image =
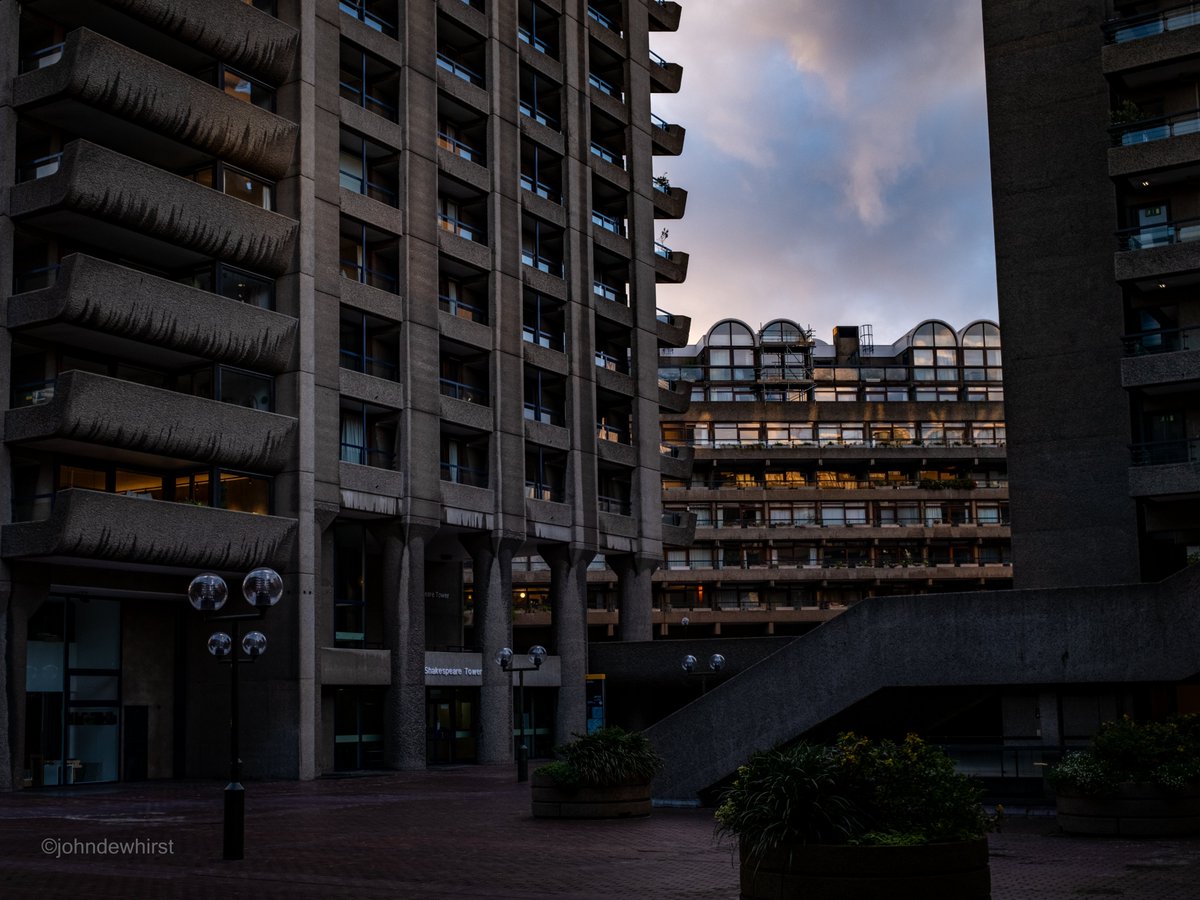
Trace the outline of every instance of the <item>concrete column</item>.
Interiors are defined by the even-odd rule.
[[[571,741],[572,734],[584,734],[586,729],[586,692],[585,677],[588,671],[587,650],[587,568],[595,555],[594,551],[578,549],[565,545],[544,545],[537,549],[550,568],[550,599],[552,616],[553,652],[560,657],[561,678],[556,711],[555,746]]]
[[[609,565],[617,572],[619,615],[618,638],[622,641],[652,641],[652,575],[659,565],[659,560],[635,554],[608,557]]]
[[[1059,697],[1057,691],[1045,691],[1038,694],[1037,699],[1037,716],[1039,736],[1042,744],[1058,747],[1062,744]]]
[[[425,543],[437,530],[429,526],[396,526],[389,528],[383,536],[384,556],[384,626],[386,647],[390,650],[391,683],[386,706],[386,753],[389,767],[396,769],[424,769],[426,765],[424,656],[425,650]]]
[[[520,538],[494,535],[479,535],[460,539],[472,559],[476,642],[482,654],[482,681],[479,714],[478,762],[486,764],[506,763],[513,760],[514,747],[513,742],[512,675],[503,671],[493,662],[496,651],[511,644],[512,614],[511,609],[512,557],[522,542]]]

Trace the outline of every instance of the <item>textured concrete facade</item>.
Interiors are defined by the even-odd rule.
[[[244,680],[246,774],[308,778],[332,769],[422,767],[453,741],[453,761],[512,759],[514,677],[491,661],[512,640],[512,557],[538,555],[551,567],[555,599],[547,669],[530,681],[536,727],[559,739],[586,727],[586,569],[600,554],[642,572],[625,593],[625,630],[648,638],[652,568],[662,557],[657,357],[661,345],[687,341],[686,319],[664,326],[655,302],[655,282],[683,280],[687,256],[655,247],[656,219],[682,216],[688,195],[655,182],[654,155],[682,152],[683,127],[651,120],[651,94],[679,89],[682,69],[651,56],[650,32],[677,28],[679,6],[639,0],[344,2],[330,0],[104,0],[96,3],[0,1],[0,238],[0,296],[7,310],[0,353],[6,398],[0,485],[7,744],[0,748],[4,783],[42,785],[71,778],[89,780],[210,774],[221,769],[222,673],[203,652],[209,626],[182,601],[190,577],[211,567],[235,587],[254,564],[275,565],[287,593],[262,625],[272,649]],[[115,640],[126,654],[162,644],[153,664],[175,675],[96,698],[97,712],[56,712],[62,696],[28,673],[59,641],[101,640],[100,631],[67,627],[111,603],[131,609]],[[457,682],[439,674],[457,667],[472,674]]]

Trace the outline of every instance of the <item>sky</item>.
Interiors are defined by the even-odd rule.
[[[656,173],[690,192],[684,219],[658,223],[669,231],[665,244],[691,255],[685,284],[658,286],[658,306],[691,317],[693,342],[721,317],[739,317],[755,328],[778,316],[812,326],[816,337],[829,342],[833,326],[872,324],[876,344],[892,343],[925,318],[941,318],[958,329],[978,318],[997,319],[980,3],[958,0],[683,0],[679,32],[651,34],[651,49],[684,68],[680,93],[653,95],[653,112],[688,129],[681,157],[656,157]]]

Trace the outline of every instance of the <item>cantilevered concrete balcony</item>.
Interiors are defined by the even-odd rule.
[[[1180,3],[1177,8],[1142,16],[1127,17],[1109,23],[1104,29],[1109,42],[1102,48],[1101,61],[1103,74],[1123,80],[1136,79],[1139,85],[1146,83],[1148,78],[1159,80],[1175,79],[1194,64],[1199,21],[1195,18],[1195,12],[1190,5]]]
[[[1114,259],[1114,275],[1117,281],[1124,282],[1158,279],[1164,276],[1188,273],[1200,270],[1200,220],[1187,220],[1119,234],[1121,248],[1116,253]]]
[[[656,219],[681,219],[685,213],[688,194],[687,190],[677,187],[659,187],[656,183],[651,193],[654,205]]]
[[[157,58],[170,61],[184,71],[196,70],[212,60],[219,60],[236,69],[275,85],[286,81],[299,46],[299,31],[280,20],[240,0],[98,0],[82,3],[77,0],[24,0],[23,6],[48,18],[90,28]]]
[[[680,22],[681,12],[680,4],[671,0],[650,0],[647,4],[649,16],[649,31],[654,32],[672,32],[677,31]]]
[[[656,314],[657,326],[657,332],[656,336],[660,347],[669,347],[678,348],[687,346],[690,332],[691,317],[683,315],[678,315],[659,309]]]
[[[297,222],[82,139],[66,144],[57,173],[13,186],[9,213],[15,220],[83,242],[98,244],[126,256],[139,256],[163,267],[187,266],[213,257],[263,273],[279,275],[289,267],[295,251]]]
[[[656,244],[655,255],[656,283],[682,283],[686,280],[689,256],[686,252],[674,251],[661,244]]]
[[[683,547],[691,546],[695,537],[697,518],[694,512],[664,512],[662,516],[662,541],[664,545]]]
[[[1200,451],[1196,441],[1176,442],[1185,447],[1178,455],[1178,461],[1131,466],[1129,470],[1129,492],[1131,497],[1140,498],[1182,496],[1200,497]],[[1172,458],[1175,454],[1164,454],[1163,459]]]
[[[71,254],[63,260],[54,286],[14,295],[8,302],[7,325],[10,330],[66,345],[98,351],[114,357],[158,363],[173,369],[208,360],[275,374],[287,370],[295,344],[297,320],[284,315],[82,254]]]
[[[1124,389],[1160,386],[1194,384],[1200,382],[1200,330],[1188,329],[1159,332],[1126,339],[1126,351],[1134,350],[1135,355],[1127,356],[1121,360],[1121,382]],[[1146,340],[1153,337],[1153,351],[1148,351]]]
[[[671,381],[667,379],[660,378],[658,382],[658,402],[661,409],[673,413],[683,413],[688,409],[691,403],[691,397],[692,381]]]
[[[685,141],[686,129],[681,125],[667,122],[652,114],[650,134],[652,141],[653,155],[676,156],[682,153]]]
[[[1112,178],[1125,178],[1140,174],[1193,166],[1200,157],[1200,112],[1193,111],[1184,115],[1165,117],[1134,124],[1114,137],[1119,143],[1108,150],[1108,167]]]
[[[693,470],[694,460],[694,451],[692,447],[683,445],[671,445],[663,444],[660,448],[660,471],[663,476],[679,479],[690,479]]]
[[[676,93],[680,90],[683,70],[681,64],[669,62],[651,51],[649,69],[651,92],[656,93]]]
[[[43,403],[8,410],[4,417],[5,441],[49,453],[112,458],[157,467],[203,462],[257,472],[277,472],[291,463],[295,419],[288,417],[73,369],[57,376],[52,397]]]
[[[0,555],[7,559],[36,559],[47,562],[135,564],[243,571],[262,564],[286,569],[293,557],[291,544],[296,528],[296,520],[77,489],[57,491],[51,516],[45,521],[9,524],[0,529]]]
[[[244,102],[173,67],[146,56],[83,27],[68,34],[59,60],[55,64],[28,72],[15,79],[13,105],[32,118],[75,135],[102,141],[105,145],[166,168],[180,170],[214,157],[280,179],[292,161],[299,126],[252,104]]]

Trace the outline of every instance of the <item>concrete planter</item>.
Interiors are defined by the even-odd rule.
[[[602,788],[584,787],[571,791],[558,787],[551,777],[535,771],[531,776],[532,792],[532,812],[534,817],[542,818],[606,819],[611,818],[642,817],[650,815],[651,807],[649,780]]]
[[[1063,831],[1074,834],[1107,834],[1131,836],[1151,836],[1182,835],[1200,832],[1200,785],[1192,785],[1181,790],[1172,790],[1147,782],[1128,782],[1120,785],[1115,792],[1102,796],[1079,796],[1060,792],[1056,798],[1058,824]]]
[[[934,898],[953,898],[957,900],[989,900],[991,895],[987,840],[980,838],[968,841],[901,847],[855,846],[808,844],[780,850],[757,861],[747,861],[744,849],[741,854],[740,880],[742,900],[788,900],[793,897],[808,900],[930,900]]]

